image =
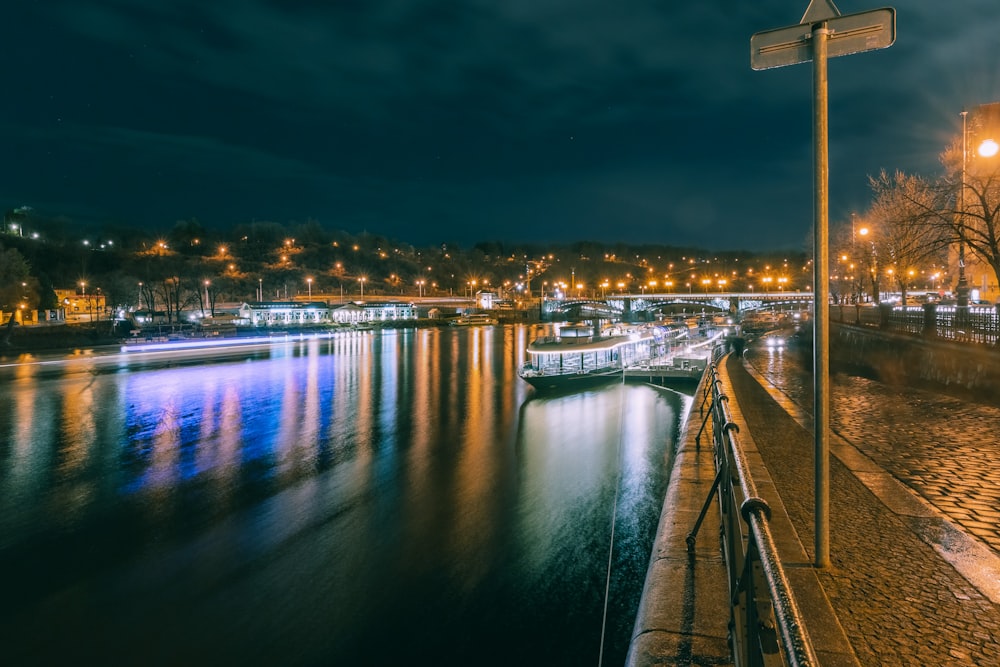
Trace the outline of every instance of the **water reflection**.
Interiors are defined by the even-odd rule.
[[[290,664],[411,662],[432,656],[436,664],[575,664],[597,660],[611,522],[616,521],[609,662],[622,662],[666,482],[673,435],[688,398],[646,386],[614,386],[575,395],[535,397],[515,372],[537,327],[428,329],[302,341],[223,357],[139,362],[97,355],[60,365],[0,367],[0,487],[0,584],[9,593],[0,638],[20,662],[103,659],[114,664],[153,654],[164,664],[203,664],[216,660]],[[51,627],[62,628],[64,642],[45,641]]]

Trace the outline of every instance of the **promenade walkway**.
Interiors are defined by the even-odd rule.
[[[769,345],[766,338],[754,343],[743,358],[730,355],[720,372],[747,450],[759,453],[766,489],[780,496],[772,504],[774,529],[780,540],[779,550],[823,665],[1000,665],[1000,437],[1000,406],[969,402],[915,389],[889,387],[863,378],[834,375],[831,394],[831,568],[813,569],[813,482],[812,375],[803,371],[796,353],[785,345]],[[646,606],[641,612],[629,664],[722,664],[718,643],[719,627],[704,610],[679,627],[662,622]],[[713,575],[719,565],[704,546],[710,525],[703,527],[696,556],[685,561],[676,539],[690,523],[694,493],[671,520],[664,513],[654,562],[673,563],[694,580],[715,579],[715,586],[704,593],[705,607],[717,612],[718,597],[726,595],[724,578]],[[641,638],[677,634],[676,643],[692,645],[683,635],[715,638],[704,653],[658,652]],[[645,600],[670,599],[648,582]],[[664,578],[662,585],[674,589],[684,577]],[[700,459],[691,449],[678,460]]]

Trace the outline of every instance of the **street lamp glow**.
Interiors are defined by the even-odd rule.
[[[995,156],[1000,150],[1000,145],[994,139],[985,139],[980,145],[977,152],[983,157],[987,157],[987,158]]]

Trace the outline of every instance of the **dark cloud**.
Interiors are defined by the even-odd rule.
[[[13,157],[0,172],[0,197],[10,205],[39,204],[161,228],[190,215],[222,226],[249,219],[318,219],[331,227],[375,231],[418,243],[438,241],[596,239],[756,248],[802,246],[811,225],[811,66],[803,65],[755,73],[748,65],[751,33],[797,23],[808,5],[769,0],[753,3],[575,0],[382,0],[323,2],[279,1],[53,0],[9,9],[8,51],[20,66],[5,70],[4,88],[13,103],[1,110],[0,137]],[[961,107],[1000,99],[999,61],[993,55],[1000,5],[979,0],[925,1],[898,4],[898,41],[892,48],[830,61],[832,217],[844,219],[867,204],[867,176],[882,170],[935,171],[938,154],[959,126]],[[841,1],[844,14],[874,8]]]

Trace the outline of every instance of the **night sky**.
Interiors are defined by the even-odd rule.
[[[143,0],[26,0],[5,3],[0,134],[0,203],[5,210],[27,204],[42,214],[168,231],[177,220],[194,218],[218,230],[243,222],[317,220],[329,229],[375,233],[419,245],[499,241],[656,243],[717,249],[806,249],[812,224],[812,65],[751,71],[749,39],[755,32],[799,23],[808,0],[679,1],[671,0]],[[936,176],[940,152],[961,127],[960,110],[1000,99],[1000,3],[996,0],[906,0],[897,3],[897,43],[888,49],[830,60],[831,221],[842,222],[869,203],[868,177],[883,168]],[[839,0],[843,15],[877,8],[882,5]]]

